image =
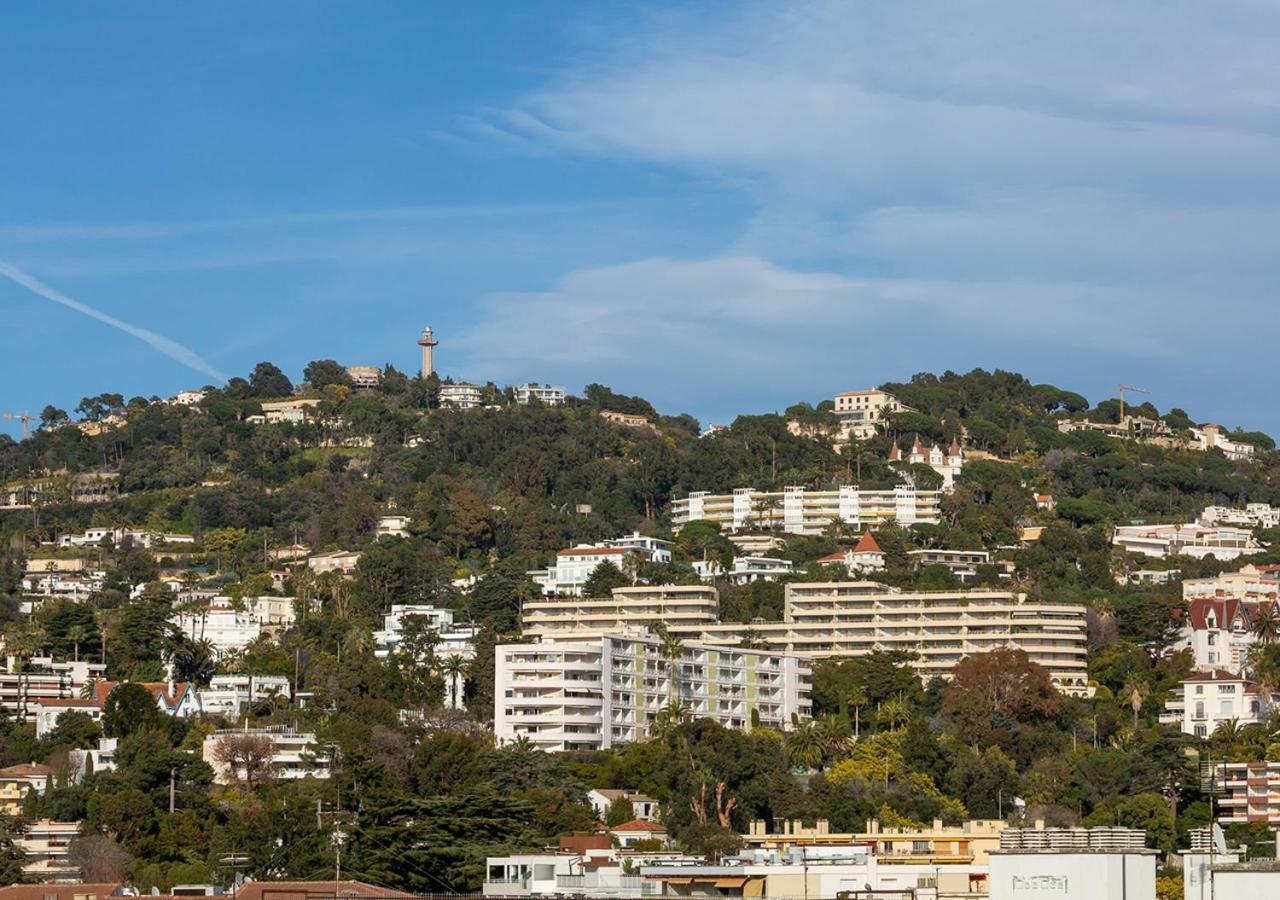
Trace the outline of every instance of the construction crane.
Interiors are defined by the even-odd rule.
[[[29,427],[31,422],[37,418],[25,412],[20,414],[7,412],[3,414],[3,418],[7,420],[21,420],[23,428],[23,439],[26,440],[29,436]]]
[[[1149,394],[1150,392],[1146,389],[1129,385],[1118,384],[1119,398],[1119,414],[1120,424],[1124,425],[1125,406],[1124,395],[1126,390],[1135,393]]]

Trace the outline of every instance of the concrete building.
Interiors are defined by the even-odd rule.
[[[731,567],[726,572],[718,560],[693,561],[692,566],[704,582],[712,582],[718,578],[724,578],[736,584],[740,585],[762,580],[774,580],[791,575],[794,571],[794,563],[788,560],[759,556],[739,556],[734,558]]]
[[[434,338],[431,327],[427,326],[423,328],[421,336],[417,342],[421,349],[421,377],[426,380],[435,372],[433,356],[434,349],[440,342]]]
[[[1200,515],[1198,523],[1206,526],[1227,525],[1245,528],[1270,528],[1280,526],[1280,509],[1264,503],[1248,503],[1243,509],[1239,508],[1219,506],[1207,506]]]
[[[42,739],[49,735],[57,726],[58,720],[66,713],[73,712],[85,715],[96,723],[101,722],[102,712],[102,699],[96,698],[68,697],[70,698],[38,698],[34,704],[34,716],[37,738]]]
[[[606,410],[602,410],[600,414],[606,421],[626,427],[639,428],[647,428],[650,424],[647,418],[642,415],[617,412]]]
[[[307,560],[308,567],[317,574],[335,571],[345,574],[353,574],[362,554],[358,551],[339,550],[310,556]]]
[[[747,834],[742,836],[744,849],[786,852],[790,847],[804,845],[866,844],[880,860],[919,863],[970,864],[986,866],[988,853],[999,848],[1001,831],[1009,826],[1002,820],[970,820],[958,826],[945,826],[941,820],[934,820],[931,825],[918,828],[886,826],[876,819],[867,820],[861,832],[831,833],[828,820],[819,819],[811,827],[799,820],[785,821],[781,832],[771,832],[763,820],[752,821]]]
[[[373,388],[378,386],[382,379],[382,370],[375,366],[347,366],[346,372],[353,385],[357,388]]]
[[[474,656],[473,640],[479,631],[479,626],[455,623],[453,610],[426,604],[393,604],[389,612],[384,615],[383,628],[374,632],[375,657],[384,658],[397,651],[401,643],[406,619],[416,616],[423,618],[439,639],[435,647],[436,656],[441,658],[454,655],[469,659]]]
[[[972,580],[976,577],[978,567],[991,564],[991,557],[989,551],[977,550],[958,550],[920,549],[908,551],[908,556],[917,568],[939,565],[946,567],[954,577],[963,582]]]
[[[1009,647],[1023,649],[1031,660],[1047,668],[1060,689],[1074,693],[1087,693],[1085,609],[1080,605],[1032,600],[1022,593],[992,590],[969,590],[910,592],[866,582],[793,582],[786,585],[783,621],[740,625],[670,624],[671,631],[693,641],[737,643],[747,631],[771,650],[820,658],[864,655],[875,650],[903,649],[917,654],[910,664],[926,680],[935,675],[948,678],[956,663],[968,655]]]
[[[1280,762],[1261,761],[1221,763],[1215,766],[1215,776],[1224,793],[1217,803],[1219,813],[1217,821],[1223,826],[1263,824],[1275,828],[1280,827]]]
[[[883,425],[888,415],[909,409],[890,394],[877,389],[852,391],[835,394],[833,411],[840,421],[840,441],[846,443],[851,440],[861,441],[876,436],[878,427]]]
[[[1236,572],[1226,572],[1208,578],[1187,579],[1182,582],[1183,598],[1188,601],[1203,598],[1232,598],[1249,601],[1280,601],[1280,574],[1273,566],[1257,566],[1248,563]]]
[[[1253,445],[1232,439],[1228,435],[1225,429],[1213,423],[1191,428],[1192,443],[1195,448],[1204,451],[1215,449],[1220,450],[1229,460],[1240,461],[1248,459],[1254,455],[1255,449]]]
[[[1180,692],[1167,702],[1159,721],[1166,724],[1178,724],[1184,733],[1204,738],[1212,734],[1220,723],[1234,721],[1240,726],[1265,723],[1280,699],[1280,695],[1273,694],[1268,695],[1242,675],[1224,668],[1194,674],[1180,683]]]
[[[646,881],[640,874],[642,866],[660,864],[697,864],[698,859],[669,851],[638,851],[624,847],[615,847],[609,833],[578,833],[560,838],[558,849],[488,858],[483,893],[487,897],[537,897],[638,898],[655,896],[657,885]]]
[[[43,883],[57,882],[72,883],[80,881],[80,869],[68,861],[68,849],[70,842],[78,836],[82,823],[78,821],[63,822],[44,819],[40,819],[28,823],[20,834],[16,835],[13,844],[27,856],[23,871],[26,878]]]
[[[87,529],[83,534],[64,534],[57,539],[56,545],[60,547],[98,547],[106,540],[118,548],[138,548],[149,549],[162,546],[189,546],[195,543],[194,536],[187,534],[165,533],[154,533],[145,529],[107,526],[95,526]]]
[[[526,737],[536,748],[553,751],[602,749],[646,739],[664,711],[676,703],[696,718],[711,718],[728,728],[745,729],[757,725],[786,731],[794,718],[810,718],[810,671],[804,661],[794,656],[751,649],[683,643],[678,661],[668,660],[657,637],[633,633],[497,646],[495,654],[495,735],[501,744]]]
[[[201,711],[207,715],[219,715],[231,719],[241,718],[255,703],[278,700],[289,701],[292,694],[292,687],[288,677],[272,675],[217,675],[212,677],[209,687],[197,691]]]
[[[774,529],[797,534],[820,534],[835,522],[843,522],[856,528],[874,528],[892,521],[902,526],[939,522],[941,492],[917,490],[911,487],[900,487],[889,490],[862,490],[854,485],[831,490],[811,490],[801,487],[789,487],[782,491],[758,491],[752,488],[738,488],[731,494],[714,495],[707,492],[694,492],[672,503],[672,523],[677,528],[692,521],[706,520],[717,524],[724,530]]]
[[[554,565],[527,573],[541,588],[547,596],[580,596],[584,585],[599,565],[606,561],[625,572],[645,563],[664,565],[672,561],[671,542],[634,533],[620,538],[608,540],[595,544],[584,544],[558,551]]]
[[[440,385],[438,398],[441,406],[462,410],[478,408],[483,404],[484,397],[482,389],[476,385],[465,381],[454,383],[444,383]]]
[[[54,772],[50,766],[33,762],[0,768],[0,808],[10,816],[16,818],[22,814],[22,806],[28,794],[33,792],[38,795],[43,796]]]
[[[718,623],[718,593],[714,587],[699,585],[655,585],[614,588],[610,598],[552,597],[525,602],[522,612],[522,633],[527,637],[538,639],[558,638],[567,634],[603,635],[634,627],[644,629],[656,623],[664,623],[675,632]]]
[[[270,742],[269,766],[271,777],[277,780],[296,780],[308,777],[327,779],[329,775],[328,761],[314,733],[301,733],[285,727],[221,730],[207,736],[202,744],[202,757],[213,769],[215,783],[224,784],[245,777],[244,769],[233,773],[229,764],[218,760],[218,747],[225,741],[233,742],[243,738],[256,738]]]
[[[260,405],[262,410],[260,421],[271,424],[303,424],[315,411],[322,401],[312,398],[298,398],[289,400],[263,401]],[[245,421],[253,421],[259,417],[249,416]]]
[[[196,642],[207,641],[217,660],[241,651],[262,635],[262,626],[246,608],[236,609],[228,603],[211,602],[192,612],[178,612],[171,618],[171,623],[188,638]]]
[[[401,515],[384,515],[379,518],[375,528],[375,537],[409,537],[409,527],[412,517]]]
[[[882,571],[886,568],[885,554],[876,541],[870,530],[863,532],[854,548],[837,552],[821,558],[817,562],[826,565],[843,565],[850,576]]]
[[[635,818],[646,821],[658,821],[660,809],[657,801],[639,791],[623,789],[591,789],[586,798],[598,820],[603,821],[614,803],[624,800],[630,803]]]
[[[188,390],[180,391],[167,401],[170,405],[184,406],[188,407],[198,405],[209,393],[208,389],[203,388],[196,390]]]
[[[1052,897],[1064,900],[1155,900],[1155,876],[1158,851],[1146,849],[1146,832],[1126,828],[1105,827],[1101,828],[1006,829],[1001,833],[1001,847],[989,854],[989,900],[1024,900],[1029,897]]]
[[[1261,553],[1265,548],[1259,543],[1250,530],[1227,526],[1207,526],[1192,523],[1179,524],[1116,526],[1111,543],[1126,551],[1157,558],[1178,555],[1183,555],[1200,559],[1212,556],[1219,561],[1228,561],[1243,555]]]
[[[548,385],[542,385],[531,382],[518,386],[514,389],[516,402],[521,405],[526,405],[535,400],[544,405],[556,406],[565,404],[566,392],[563,387]]]
[[[34,722],[37,715],[37,701],[44,699],[62,699],[79,698],[88,684],[101,680],[106,666],[99,663],[87,662],[55,662],[49,657],[32,657],[22,671],[18,671],[15,657],[8,657],[6,671],[0,672],[0,706],[10,715],[23,722]]]

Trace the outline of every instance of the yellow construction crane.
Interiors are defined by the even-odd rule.
[[[29,428],[30,422],[38,418],[25,412],[20,414],[7,412],[2,415],[7,420],[21,420],[23,427],[23,439],[26,440],[29,436]]]
[[[1136,393],[1149,394],[1150,392],[1143,388],[1122,384],[1118,385],[1119,397],[1119,414],[1120,424],[1124,425],[1124,417],[1125,413],[1124,398],[1125,390]]]

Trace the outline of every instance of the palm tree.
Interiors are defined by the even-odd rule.
[[[865,691],[860,687],[855,687],[850,692],[846,699],[846,704],[854,709],[854,737],[855,741],[860,739],[860,709],[868,703],[869,699]]]
[[[442,674],[445,676],[448,690],[447,701],[449,707],[455,709],[461,708],[462,687],[465,679],[469,674],[469,662],[458,654],[452,654],[446,658],[440,666]]]
[[[788,757],[793,766],[808,769],[820,768],[824,755],[824,746],[819,728],[813,720],[794,727],[785,737],[785,749]]]
[[[659,655],[666,663],[669,671],[669,705],[674,708],[681,707],[683,694],[680,676],[680,661],[683,657],[684,647],[679,637],[669,632],[665,624],[661,622],[651,624],[651,631],[660,638]]]
[[[1144,700],[1149,694],[1150,688],[1146,681],[1135,675],[1130,678],[1122,690],[1122,696],[1127,699],[1132,710],[1134,732],[1138,727],[1138,715]]]
[[[1255,617],[1252,626],[1252,632],[1257,641],[1265,646],[1275,643],[1280,637],[1280,615],[1277,615],[1275,604],[1269,604],[1261,607]]]
[[[88,628],[81,624],[70,625],[67,631],[67,639],[73,643],[73,661],[78,662],[80,645],[89,638],[91,634]]]
[[[895,731],[906,724],[910,719],[910,711],[900,694],[886,700],[881,706],[879,712],[879,717],[882,722],[888,725],[890,731]]]
[[[1241,733],[1241,728],[1238,719],[1233,718],[1226,720],[1220,721],[1213,732],[1212,737],[1216,740],[1226,744],[1234,744],[1239,740]]]
[[[813,723],[821,744],[824,758],[832,757],[843,754],[851,748],[851,734],[847,720],[834,714],[829,714],[817,720]]]

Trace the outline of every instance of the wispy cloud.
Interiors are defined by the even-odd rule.
[[[153,331],[117,319],[99,310],[65,295],[11,264],[0,259],[0,274],[41,297],[74,310],[108,325],[142,341],[163,354],[188,367],[221,381],[227,380],[227,376],[189,348]]]

